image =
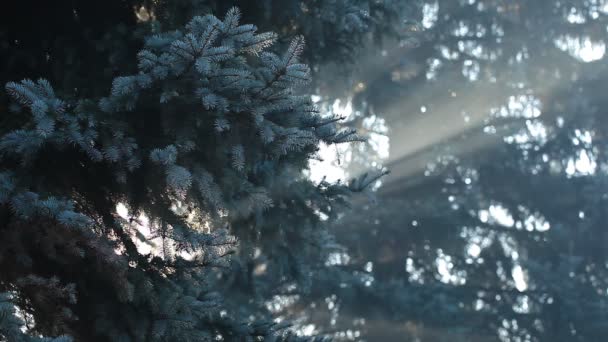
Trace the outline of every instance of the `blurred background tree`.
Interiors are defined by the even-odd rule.
[[[419,43],[400,50],[389,44],[382,53],[387,57],[373,63],[386,66],[359,80],[362,90],[351,97],[346,110],[362,120],[380,116],[388,130],[389,154],[383,160],[392,171],[377,192],[377,204],[361,203],[332,228],[348,252],[336,259],[344,267],[367,275],[362,285],[344,284],[316,304],[329,317],[338,317],[326,328],[348,341],[355,332],[364,340],[464,341],[600,341],[608,330],[607,301],[605,208],[606,204],[605,111],[607,2],[599,1],[471,1],[426,1],[422,6],[422,34]]]

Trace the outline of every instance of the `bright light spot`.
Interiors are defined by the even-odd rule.
[[[477,81],[481,70],[478,62],[471,60],[465,60],[463,63],[462,74],[470,81]]]
[[[515,223],[513,216],[510,213],[508,209],[500,205],[491,205],[489,208],[489,214],[493,221],[503,226],[508,227],[512,227]]]
[[[362,82],[359,82],[355,87],[354,92],[357,93],[364,91],[366,88],[366,84]]]
[[[441,45],[440,47],[439,45],[439,50],[443,58],[449,60],[454,60],[458,58],[460,54],[459,53],[458,51],[453,51],[449,48],[446,46]]]
[[[350,116],[354,113],[351,101],[348,101],[345,106],[341,106],[341,101],[340,99],[336,99],[333,104],[332,106],[332,110],[334,114],[345,117],[347,121],[348,120]]]
[[[424,282],[423,274],[424,272],[424,267],[417,268],[414,264],[414,260],[413,259],[408,257],[406,260],[406,268],[405,266],[406,271],[409,275],[409,281],[414,283],[423,284]]]
[[[162,238],[149,239],[152,235],[149,224],[149,218],[142,214],[135,219],[129,215],[128,208],[122,203],[117,203],[116,210],[117,214],[123,219],[127,221],[131,232],[133,229],[137,230],[139,234],[132,233],[133,237],[133,241],[139,253],[144,254],[148,254],[152,252],[159,252],[153,247],[162,245]],[[146,240],[142,242],[142,238]]]
[[[597,165],[595,157],[592,153],[584,149],[579,151],[578,159],[570,158],[567,163],[566,172],[568,176],[585,176],[594,175],[597,169]]]
[[[531,95],[520,95],[518,96],[510,96],[507,104],[501,107],[492,109],[491,114],[498,117],[505,117],[526,118],[530,119],[539,117],[542,112],[542,103],[539,99]]]
[[[511,259],[515,261],[517,261],[519,258],[519,253],[516,251],[512,251],[511,255]]]
[[[425,3],[423,6],[422,12],[423,14],[422,25],[425,29],[429,29],[433,27],[438,19],[439,5],[437,1],[430,3]]]
[[[480,255],[481,251],[481,247],[477,244],[471,243],[473,244],[469,244],[467,248],[467,253],[470,257],[475,258],[476,258]]]
[[[556,47],[570,54],[570,55],[578,60],[586,63],[596,61],[603,58],[605,53],[606,47],[605,43],[602,41],[593,41],[588,37],[575,37],[567,35],[556,39],[555,42]]]
[[[256,276],[260,276],[265,274],[267,270],[267,263],[264,263],[256,265],[253,271],[253,275]]]
[[[526,281],[526,275],[523,269],[520,265],[516,265],[514,266],[513,266],[511,274],[516,287],[518,291],[523,292],[527,290],[528,286],[528,285]]]
[[[390,141],[388,135],[388,127],[384,118],[379,117],[375,115],[370,116],[365,118],[362,123],[363,129],[368,132],[368,141],[367,141],[377,155],[381,159],[386,159],[389,157],[390,145]]]
[[[586,150],[581,150],[579,154],[579,158],[576,160],[575,164],[576,170],[580,173],[591,174],[595,173],[596,166],[595,160],[591,160],[592,154],[591,157],[590,157]]]
[[[569,23],[576,24],[582,24],[586,22],[586,20],[583,14],[575,8],[573,6],[566,18]]]
[[[550,223],[546,219],[541,213],[537,212],[532,212],[527,208],[523,206],[519,206],[520,217],[526,217],[523,222],[519,221],[517,222],[516,227],[519,229],[524,228],[528,231],[536,231],[543,232],[548,231],[551,227]]]
[[[545,144],[548,140],[548,134],[547,130],[545,126],[541,121],[537,120],[526,120],[526,128],[524,128],[514,135],[505,137],[504,141],[509,144],[515,144],[519,147],[523,149],[529,149],[540,145],[541,146]]]
[[[435,79],[438,71],[441,67],[443,65],[442,60],[434,58],[436,59],[432,59],[428,62],[429,66],[426,74],[426,78],[429,80]]]
[[[592,134],[593,133],[587,130],[583,131],[582,132],[579,128],[574,130],[575,138],[573,138],[573,142],[575,141],[583,143],[586,146],[591,146],[593,139]],[[574,145],[578,145],[578,142],[577,144]]]
[[[325,213],[317,209],[316,208],[315,213],[319,218],[322,221],[327,221],[329,218],[329,216]]]
[[[530,312],[529,297],[525,295],[521,296],[518,296],[517,301],[513,306],[513,308],[516,313],[522,314],[526,314]]]
[[[374,283],[375,279],[372,275],[368,274],[360,274],[361,279],[363,282],[364,286],[369,287]]]
[[[339,180],[344,180],[347,178],[346,169],[340,164],[350,161],[352,152],[350,150],[348,144],[328,145],[324,143],[320,143],[318,152],[317,153],[321,160],[309,160],[309,177],[312,181],[317,183],[324,179],[329,182],[336,182]]]
[[[277,313],[296,303],[299,299],[299,295],[275,295],[272,299],[266,302],[265,305],[268,310],[273,313]]]
[[[477,59],[482,60],[495,60],[499,57],[497,53],[486,48],[480,42],[471,40],[459,40],[458,43],[458,51],[466,55],[469,55]],[[457,58],[458,53],[459,52],[455,52]]]
[[[118,203],[116,207],[116,211],[119,216],[124,219],[128,219],[128,210],[126,206],[122,203]]]
[[[148,10],[145,6],[142,5],[139,9],[135,9],[135,13],[137,21],[140,22],[147,22],[155,19],[155,15],[153,11],[152,10]]]
[[[461,37],[467,36],[467,35],[470,31],[468,24],[463,21],[459,21],[458,24],[458,25],[452,32],[452,34],[456,36]]]
[[[343,181],[353,176],[348,171],[355,173],[366,171],[372,168],[377,168],[381,165],[383,160],[389,158],[390,142],[388,134],[388,127],[384,119],[376,115],[371,115],[362,119],[358,132],[363,136],[367,136],[367,141],[360,143],[328,144],[321,142],[318,147],[317,158],[309,160],[309,169],[304,172],[312,181],[317,183],[323,180],[332,183]],[[362,114],[354,111],[350,99],[343,107],[339,99],[331,105],[321,106],[322,110],[327,112],[329,116],[343,116],[347,122]],[[376,182],[371,188],[376,190],[380,183]]]
[[[487,126],[485,126],[483,130],[485,134],[496,134],[496,132],[497,132],[495,127],[491,125]]]
[[[484,305],[484,303],[482,299],[476,299],[474,307],[475,311],[479,311],[483,309]]]
[[[452,261],[452,257],[443,253],[441,250],[438,250],[438,255],[435,262],[437,268],[438,278],[441,282],[448,284],[459,285],[464,285],[466,282],[466,271],[463,270],[459,271],[454,270],[454,264]]]
[[[487,210],[480,210],[478,213],[479,220],[483,223],[487,223],[489,220],[489,211]]]
[[[534,230],[542,232],[546,231],[550,229],[550,224],[543,218],[545,217],[532,216],[532,215],[527,217],[524,223],[526,228],[526,230],[531,231],[535,231]]]
[[[330,254],[329,254],[327,259],[325,262],[326,266],[345,265],[349,264],[350,260],[350,256],[346,253],[342,252],[335,252]]]
[[[445,258],[439,258],[436,262],[437,266],[437,270],[442,279],[443,282],[449,282],[451,266],[452,265],[448,263]]]
[[[301,327],[296,330],[296,334],[299,336],[312,336],[316,334],[316,328],[314,324],[308,324]]]

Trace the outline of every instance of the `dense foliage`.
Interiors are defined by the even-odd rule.
[[[239,25],[240,12],[233,7],[222,21],[211,15],[194,17],[183,29],[149,35],[137,56],[137,73],[113,78],[110,94],[98,100],[57,95],[50,83],[43,79],[6,83],[6,91],[12,100],[0,144],[2,154],[1,197],[3,222],[0,261],[4,306],[1,335],[10,340],[30,339],[21,330],[23,322],[15,317],[12,302],[16,303],[27,320],[26,331],[52,336],[66,334],[78,340],[140,341],[158,340],[212,340],[221,337],[234,340],[262,337],[269,339],[296,337],[261,313],[252,281],[253,259],[266,258],[272,271],[264,280],[265,287],[276,292],[296,281],[297,287],[307,287],[304,281],[333,240],[320,223],[320,216],[333,216],[350,192],[361,191],[383,174],[366,175],[348,183],[313,183],[302,174],[319,143],[338,144],[361,140],[352,129],[337,129],[337,118],[320,116],[308,96],[295,94],[296,87],[309,81],[309,68],[298,61],[304,47],[304,39],[296,36],[282,57],[265,50],[277,39],[274,33],[257,33],[255,25]],[[223,301],[220,292],[225,292],[238,310]],[[235,254],[232,264],[226,257]]]
[[[378,193],[378,205],[360,204],[362,215],[348,215],[335,226],[340,242],[349,247],[342,267],[362,271],[372,280],[369,285],[333,289],[335,296],[327,296],[336,323],[327,325],[327,330],[358,331],[365,340],[400,340],[404,335],[415,341],[600,341],[608,333],[605,211],[606,153],[606,25],[608,21],[606,2],[598,1],[428,1],[424,8],[424,41],[403,53],[393,52],[389,46],[384,64],[391,65],[391,59],[401,59],[399,65],[384,69],[373,78],[362,79],[367,88],[352,99],[364,103],[385,117],[390,128],[391,173]]]

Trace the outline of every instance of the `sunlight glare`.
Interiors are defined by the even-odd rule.
[[[517,290],[521,292],[523,292],[527,290],[528,286],[525,273],[523,269],[520,265],[516,264],[517,265],[513,266],[511,274]]]
[[[573,57],[580,61],[587,63],[599,60],[603,58],[607,47],[603,41],[592,41],[590,37],[575,37],[567,35],[559,38],[554,41],[555,45],[561,50],[568,53]]]

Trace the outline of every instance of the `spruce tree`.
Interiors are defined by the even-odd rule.
[[[385,172],[367,174],[347,183],[312,183],[302,172],[316,153],[318,143],[339,144],[362,140],[354,130],[336,127],[337,118],[321,116],[307,95],[299,94],[296,88],[309,82],[310,69],[299,61],[304,49],[304,39],[296,36],[280,56],[267,50],[278,37],[272,33],[258,33],[254,25],[240,24],[240,11],[232,7],[222,20],[212,15],[197,16],[175,31],[149,33],[137,57],[136,72],[114,77],[109,93],[101,98],[74,96],[73,91],[57,90],[46,79],[7,82],[5,89],[12,101],[4,116],[0,146],[0,212],[2,216],[0,251],[0,337],[9,340],[33,340],[39,335],[81,341],[203,341],[208,340],[297,339],[296,335],[262,309],[263,298],[286,289],[305,289],[308,276],[335,244],[320,218],[335,217],[351,193],[363,190]],[[254,259],[263,259],[270,270],[260,286],[254,286]]]

